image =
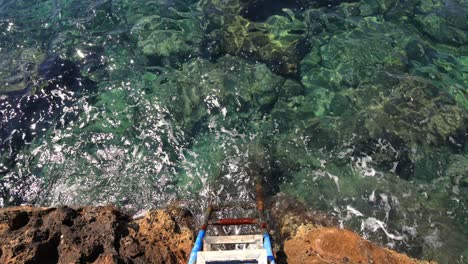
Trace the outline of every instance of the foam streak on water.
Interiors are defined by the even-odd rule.
[[[420,258],[435,259],[441,263],[461,263],[468,258],[467,244],[468,158],[466,125],[468,121],[467,80],[467,1],[457,0],[360,1],[164,0],[73,0],[69,1],[43,0],[20,1],[0,0],[0,206],[24,204],[43,205],[99,205],[113,203],[134,213],[175,203],[186,207],[199,216],[208,203],[248,204],[254,201],[254,178],[264,178],[267,197],[280,193],[301,201],[316,210],[333,213],[343,226],[359,232],[368,239]],[[224,216],[238,216],[239,212],[233,209]],[[219,233],[245,231],[219,229]]]

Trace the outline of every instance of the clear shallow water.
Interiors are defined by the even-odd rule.
[[[244,202],[252,201],[253,179],[258,173],[264,177],[270,194],[282,192],[306,202],[312,208],[334,213],[346,225],[372,240],[417,257],[437,260],[441,263],[466,263],[468,162],[466,141],[467,99],[467,1],[271,1],[57,1],[0,1],[0,34],[1,206],[28,203],[39,205],[114,203],[133,211],[156,207],[178,200],[198,212],[209,200]]]

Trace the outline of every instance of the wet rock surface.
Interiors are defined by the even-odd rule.
[[[251,176],[260,174],[271,187],[271,194],[283,192],[321,210],[332,213],[348,227],[376,243],[389,244],[413,257],[435,259],[441,263],[464,263],[467,258],[468,222],[466,206],[468,202],[467,146],[468,98],[466,16],[468,8],[464,0],[372,0],[350,1],[324,0],[161,0],[153,1],[35,0],[25,1],[3,0],[0,5],[0,171],[0,207],[27,203],[39,206],[116,204],[130,210],[159,207],[172,200],[187,200],[198,209],[197,202],[216,197],[221,201],[241,202],[249,199]],[[302,211],[296,203],[284,202],[277,214],[286,213],[275,230],[278,239],[289,239],[304,220],[288,210]]]
[[[0,209],[0,263],[186,263],[194,241],[195,219],[188,210],[175,207],[162,210],[149,211],[142,217],[134,218],[113,206],[70,208],[72,207],[37,207],[21,206]],[[312,211],[301,203],[280,194],[271,199],[269,203],[272,207],[270,215],[273,225],[279,232],[272,231],[278,263],[429,263],[411,259],[404,255],[378,246],[363,239],[357,234],[347,230],[336,228],[338,223],[331,217],[322,213]],[[285,205],[292,210],[283,210]]]

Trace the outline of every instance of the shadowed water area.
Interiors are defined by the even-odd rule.
[[[436,260],[440,263],[468,263],[468,153],[467,136],[468,104],[468,2],[464,0],[367,0],[356,1],[320,0],[132,0],[0,0],[0,207],[26,203],[37,205],[98,205],[112,203],[134,212],[178,202],[198,214],[210,202],[248,203],[253,201],[254,177],[261,174],[269,196],[280,192],[304,202],[312,209],[334,214],[342,224],[369,239],[415,257]]]

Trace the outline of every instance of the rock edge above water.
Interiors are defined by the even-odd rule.
[[[37,207],[21,206],[0,209],[0,263],[186,263],[194,238],[195,225],[193,216],[188,210],[177,208],[149,211],[141,218],[135,219],[113,206],[70,208],[72,207]],[[278,253],[280,263],[432,263],[412,259],[402,254],[378,246],[363,239],[356,233],[334,227],[326,227],[316,224],[324,220],[313,223],[308,219],[296,228],[295,232],[288,230],[286,237],[283,231],[289,229],[285,226],[279,227],[280,232],[273,232],[278,241],[282,235],[285,241],[275,242],[282,246]],[[301,216],[292,210],[291,214],[277,215],[284,218],[274,221],[279,225],[296,225]]]

